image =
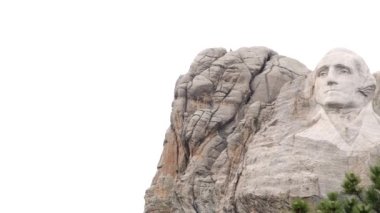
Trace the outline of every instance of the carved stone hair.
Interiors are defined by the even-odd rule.
[[[357,91],[364,96],[368,103],[373,98],[376,88],[376,81],[374,77],[370,72],[368,67],[364,60],[358,55],[352,51],[347,49],[341,48],[337,48],[328,52],[323,58],[324,58],[329,55],[334,54],[344,53],[347,54],[352,55],[354,59],[354,63],[360,77],[361,77],[362,85],[361,87],[357,88]],[[306,80],[304,93],[304,97],[310,99],[314,97],[314,86],[317,75],[315,70],[307,76]]]

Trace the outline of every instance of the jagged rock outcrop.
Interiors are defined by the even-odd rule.
[[[317,140],[309,133],[305,132],[317,122],[313,117],[319,108],[311,96],[313,81],[316,77],[304,65],[293,59],[279,55],[266,47],[251,47],[228,52],[221,48],[207,49],[198,54],[191,66],[189,72],[179,78],[175,88],[175,97],[172,105],[171,124],[165,136],[164,149],[151,186],[146,192],[145,212],[287,212],[291,199],[298,197],[308,198],[312,204],[328,191],[339,188],[344,172],[351,169],[364,175],[363,168],[377,159],[380,154],[377,147],[368,152],[349,154],[334,144]],[[373,99],[374,112],[379,112],[379,100]]]

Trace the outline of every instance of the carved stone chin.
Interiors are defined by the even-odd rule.
[[[145,212],[287,212],[291,198],[299,197],[306,198],[313,203],[331,191],[339,191],[344,175],[348,170],[360,175],[364,185],[369,183],[367,167],[380,159],[380,116],[375,112],[380,112],[380,91],[376,86],[380,80],[380,74],[371,75],[367,66],[362,58],[349,50],[337,49],[328,52],[312,72],[296,60],[280,55],[266,47],[250,47],[228,52],[221,48],[213,48],[202,51],[195,59],[188,73],[180,77],[176,84],[170,127],[165,137],[164,148],[155,177],[145,196]]]

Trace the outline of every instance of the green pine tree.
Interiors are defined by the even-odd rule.
[[[317,208],[319,213],[344,213],[343,205],[342,205],[341,201],[338,200],[338,193],[334,192],[332,192],[328,194],[328,198],[321,201]]]
[[[346,173],[344,181],[342,185],[343,188],[345,193],[347,194],[359,196],[362,191],[363,190],[359,187],[360,179],[358,176],[351,172],[352,173]]]
[[[356,198],[352,197],[351,198],[347,198],[343,200],[343,206],[344,212],[349,213],[353,212],[354,208],[354,207],[358,205],[358,200]]]
[[[292,212],[295,213],[307,213],[309,212],[309,208],[307,204],[304,200],[300,199],[297,199],[292,202]]]

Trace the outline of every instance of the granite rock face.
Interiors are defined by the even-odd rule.
[[[355,115],[348,118],[348,132],[340,132],[340,123],[330,122],[332,117],[342,113],[329,113],[328,107],[339,108],[339,99],[328,102],[331,95],[326,95],[326,103],[315,97],[315,81],[322,85],[343,85],[339,75],[333,77],[335,83],[310,71],[298,61],[281,55],[265,47],[250,47],[228,52],[221,48],[207,49],[198,54],[191,66],[189,72],[179,78],[176,84],[171,116],[171,124],[166,133],[163,152],[153,181],[145,196],[145,212],[285,212],[289,210],[291,200],[297,197],[307,198],[312,204],[333,189],[338,191],[345,172],[353,171],[361,175],[365,184],[367,166],[378,160],[380,153],[380,122],[376,113],[380,111],[379,91],[371,87],[360,90],[360,94],[366,95],[365,100]],[[328,76],[343,73],[330,60],[326,59],[323,68]],[[379,73],[374,75],[373,82],[380,81]]]

